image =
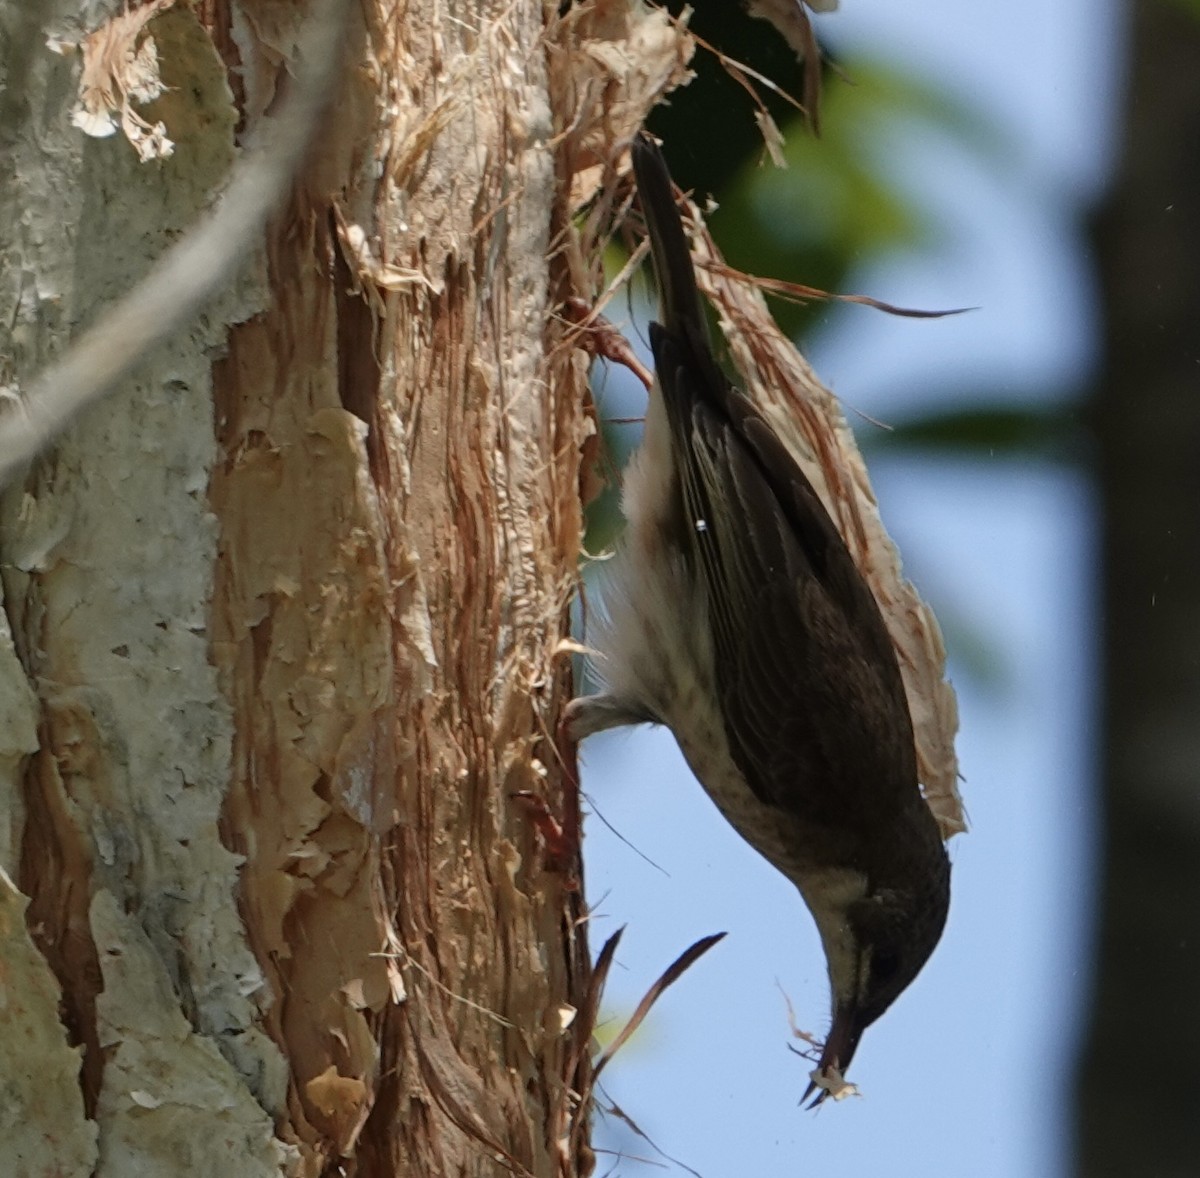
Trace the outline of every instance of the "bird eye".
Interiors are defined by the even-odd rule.
[[[871,953],[871,980],[874,988],[878,989],[888,986],[895,978],[898,972],[900,964],[899,954],[886,948],[876,947]]]

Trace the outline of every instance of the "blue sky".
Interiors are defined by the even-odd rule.
[[[883,513],[912,576],[928,597],[969,620],[1000,658],[997,681],[982,684],[951,660],[962,716],[959,750],[972,831],[953,841],[954,901],[945,939],[917,983],[864,1038],[851,1073],[865,1096],[813,1114],[797,1108],[808,1065],[789,1051],[785,990],[801,1027],[822,1034],[828,1025],[828,994],[821,948],[799,896],[719,819],[663,730],[604,734],[584,745],[584,788],[606,820],[658,866],[651,866],[591,816],[585,851],[594,948],[619,925],[628,925],[607,993],[606,1010],[618,1021],[677,954],[702,935],[727,929],[729,935],[663,996],[647,1023],[604,1074],[604,1090],[664,1151],[711,1178],[837,1171],[841,1178],[971,1172],[974,1178],[1024,1178],[1065,1173],[1071,1061],[1086,991],[1091,888],[1093,669],[1092,507],[1086,478],[1070,469],[1000,458],[972,463],[921,456],[876,460],[872,472]],[[1111,7],[1074,1],[996,6],[847,0],[820,25],[844,54],[871,53],[970,102],[999,128],[1006,158],[984,160],[926,128],[895,125],[886,165],[938,227],[936,241],[856,274],[851,288],[910,307],[976,306],[974,313],[940,321],[898,320],[858,307],[833,315],[809,352],[817,371],[853,411],[886,420],[936,405],[936,396],[1009,387],[1023,395],[1084,387],[1095,359],[1094,295],[1077,214],[1098,192],[1111,161],[1121,31]],[[596,1146],[654,1157],[649,1148],[612,1121],[597,1128]],[[627,1157],[615,1166],[621,1175],[660,1172]]]

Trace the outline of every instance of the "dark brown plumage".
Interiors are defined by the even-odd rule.
[[[816,920],[826,953],[833,996],[833,1026],[819,1065],[822,1074],[847,1068],[863,1030],[881,1014],[918,973],[940,937],[949,901],[949,865],[936,823],[918,789],[912,726],[895,652],[878,606],[812,485],[766,421],[724,375],[712,352],[690,256],[667,167],[655,144],[641,135],[630,149],[662,294],[662,322],[649,328],[659,388],[649,407],[644,443],[626,478],[623,502],[629,530],[607,600],[610,622],[600,641],[605,692],[572,702],[568,717],[577,736],[618,724],[651,720],[669,725],[699,780],[740,833],[798,886]]]

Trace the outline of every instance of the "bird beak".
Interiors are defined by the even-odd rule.
[[[822,1051],[817,1070],[822,1077],[828,1077],[831,1069],[835,1069],[839,1075],[844,1075],[856,1050],[865,1026],[860,1019],[857,1007],[852,1004],[839,1004],[836,1009],[832,1026]],[[807,1108],[813,1108],[822,1103],[830,1093],[822,1088]],[[815,1080],[809,1086],[802,1098],[802,1103],[819,1088]]]

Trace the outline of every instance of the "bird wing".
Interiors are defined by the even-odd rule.
[[[651,324],[651,340],[681,488],[684,549],[705,589],[716,665],[715,676],[730,751],[745,780],[760,799],[839,829],[852,830],[857,816],[880,818],[882,808],[910,803],[917,774],[911,722],[894,649],[876,602],[810,482],[764,419],[724,375],[712,351],[690,253],[667,166],[653,140],[639,135],[631,145],[631,157],[660,285],[663,325]]]
[[[880,808],[909,797],[915,781],[915,756],[910,718],[894,650],[878,606],[811,483],[767,423],[725,377],[695,326],[683,322],[674,333],[653,324],[651,339],[678,467],[692,560],[705,587],[716,666],[715,677],[731,755],[750,787],[763,801],[808,814],[812,822],[855,825],[855,815],[878,817]]]

